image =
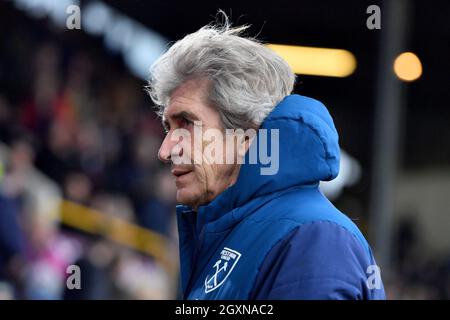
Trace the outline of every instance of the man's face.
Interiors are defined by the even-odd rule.
[[[167,134],[160,148],[158,155],[159,159],[164,162],[172,162],[172,174],[176,177],[177,197],[177,202],[196,208],[211,201],[228,187],[235,182],[239,171],[239,166],[234,160],[231,164],[213,163],[204,152],[205,148],[215,147],[214,144],[223,150],[224,158],[226,153],[235,150],[225,150],[225,133],[222,140],[209,139],[203,134],[207,130],[213,129],[224,133],[224,129],[221,123],[219,114],[215,107],[208,103],[207,96],[208,82],[204,80],[189,80],[178,87],[170,96],[170,101],[166,107],[163,116],[163,121]],[[179,138],[179,132],[188,133],[189,138]],[[175,160],[176,158],[184,160],[182,164]],[[197,133],[202,133],[200,139]],[[201,127],[197,126],[201,121]]]

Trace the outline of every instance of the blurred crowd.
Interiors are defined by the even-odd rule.
[[[49,299],[109,299],[114,298],[157,299],[174,298],[176,293],[176,281],[167,269],[151,256],[113,242],[98,234],[91,234],[65,224],[59,218],[61,200],[71,201],[154,231],[164,236],[168,242],[174,242],[174,201],[175,187],[169,172],[157,160],[157,152],[162,134],[159,123],[143,90],[145,83],[128,74],[118,59],[103,52],[84,48],[80,45],[73,46],[60,41],[61,35],[34,30],[29,26],[10,34],[2,34],[0,59],[0,298]],[[80,265],[82,290],[66,290],[67,266],[72,264]]]
[[[393,299],[409,299],[418,300],[441,299],[450,300],[450,255],[444,253],[442,254],[430,253],[424,243],[423,235],[420,230],[422,228],[414,218],[408,217],[398,221],[393,240],[392,265],[390,272],[383,275],[388,298]]]

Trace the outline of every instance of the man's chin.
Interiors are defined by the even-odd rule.
[[[176,195],[177,203],[184,205],[190,206],[191,207],[195,206],[196,201],[197,203],[198,196],[194,196],[196,195],[188,188],[179,188]]]

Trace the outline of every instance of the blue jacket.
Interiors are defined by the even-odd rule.
[[[324,105],[314,99],[297,95],[290,95],[277,105],[264,121],[260,129],[279,129],[279,167],[276,175],[260,175],[262,164],[249,164],[249,152],[241,168],[236,183],[228,188],[207,205],[199,207],[197,212],[186,206],[176,206],[179,231],[181,271],[181,285],[184,299],[384,299],[385,295],[379,272],[370,248],[364,237],[353,222],[331,204],[319,190],[319,182],[335,179],[339,170],[339,153],[338,136],[331,117]]]

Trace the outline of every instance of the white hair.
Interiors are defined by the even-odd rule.
[[[239,128],[246,129],[259,127],[264,119],[281,100],[292,92],[295,80],[295,76],[286,61],[274,52],[253,38],[242,37],[242,33],[249,26],[231,27],[225,14],[222,12],[226,21],[222,24],[210,24],[174,43],[151,67],[151,78],[148,85],[147,90],[153,101],[158,107],[158,112],[161,116],[169,101],[171,93],[184,82],[191,79],[208,79],[210,83],[208,95],[209,102],[217,108],[221,117],[222,123],[225,128]]]

